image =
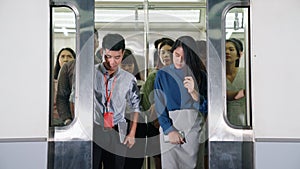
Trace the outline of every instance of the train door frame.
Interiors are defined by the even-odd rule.
[[[68,7],[75,13],[76,31],[76,52],[77,56],[76,67],[76,75],[75,86],[76,84],[75,96],[80,96],[75,98],[75,117],[70,125],[62,127],[50,127],[49,131],[48,152],[48,168],[71,168],[92,169],[92,142],[93,120],[93,83],[89,83],[93,81],[94,59],[93,47],[94,45],[94,0],[50,0],[50,10],[54,7]],[[53,34],[53,31],[49,31]]]
[[[208,102],[209,116],[208,120],[209,148],[209,165],[210,169],[217,168],[228,163],[227,157],[233,158],[238,161],[232,164],[240,168],[244,168],[241,166],[247,166],[247,168],[253,168],[253,131],[250,129],[235,129],[230,127],[225,121],[223,117],[225,104],[224,97],[225,99],[224,66],[224,61],[223,57],[224,49],[224,28],[225,12],[230,8],[237,6],[249,6],[249,1],[224,1],[207,0],[207,26],[208,58],[207,68],[208,72]],[[70,8],[75,12],[76,18],[76,52],[78,55],[78,62],[76,62],[76,73],[77,77],[75,83],[77,87],[75,95],[80,96],[75,98],[75,103],[76,117],[70,126],[59,128],[54,128],[53,133],[50,133],[49,144],[53,151],[52,153],[49,149],[49,159],[48,168],[53,167],[56,158],[65,158],[72,165],[78,164],[80,160],[76,162],[72,156],[64,156],[56,153],[63,147],[67,150],[71,150],[76,146],[84,146],[80,151],[85,151],[83,157],[86,168],[90,168],[92,163],[92,147],[93,101],[93,83],[86,83],[93,81],[93,57],[94,36],[93,32],[94,26],[94,1],[92,0],[81,2],[81,0],[72,0],[68,1],[58,0],[51,0],[51,6],[66,6]],[[242,152],[250,152],[249,156],[246,155]]]
[[[251,3],[247,0],[225,1],[207,0],[207,10],[208,14],[207,27],[208,55],[208,104],[208,108],[209,112],[208,119],[209,159],[209,169],[229,168],[252,169],[253,167],[253,146],[254,142],[253,137],[253,132],[251,128],[233,128],[226,120],[225,113],[226,109],[226,80],[225,76],[226,72],[225,65],[225,15],[232,7],[249,7]]]

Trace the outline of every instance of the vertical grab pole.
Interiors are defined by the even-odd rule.
[[[144,0],[143,6],[144,12],[144,52],[145,60],[144,65],[145,63],[144,77],[145,81],[147,78],[148,69],[149,57],[149,45],[148,41],[149,25],[149,9],[148,11],[149,5],[148,0]],[[146,156],[144,157],[145,159],[146,169],[150,169],[151,168],[150,161],[150,157]],[[145,123],[147,124],[148,122],[147,115],[145,115]],[[145,153],[147,149],[147,137],[146,135],[146,140],[145,145],[146,143],[145,149]]]

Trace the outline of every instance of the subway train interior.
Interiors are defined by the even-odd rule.
[[[199,56],[205,66],[207,74],[207,116],[202,127],[200,147],[204,154],[198,156],[199,164],[196,169],[300,169],[300,111],[297,98],[300,94],[299,57],[298,51],[300,35],[299,28],[300,4],[298,0],[275,1],[267,0],[119,0],[27,0],[21,1],[1,0],[0,5],[1,82],[0,89],[0,169],[93,169],[94,107],[94,72],[95,58],[103,60],[102,38],[109,33],[120,33],[125,39],[126,49],[130,49],[137,62],[140,79],[137,84],[141,90],[152,70],[157,69],[160,59],[156,57],[158,50],[155,44],[157,40],[164,37],[174,40],[182,36],[191,36],[197,43]],[[73,49],[76,54],[73,87],[75,101],[72,119],[61,119],[59,112],[55,115],[56,95],[56,66],[60,50],[67,47]],[[227,53],[231,50],[226,44],[239,39],[238,48],[240,54],[234,66],[243,71],[240,75],[243,86],[241,103],[233,103],[229,92],[233,86],[229,81],[229,61]],[[141,169],[157,169],[155,156],[161,152],[150,152],[152,137],[138,138],[144,146],[135,148],[143,160]],[[139,123],[147,125],[151,121],[147,110],[141,110]],[[8,68],[10,63],[14,68]],[[236,95],[232,100],[238,100]]]

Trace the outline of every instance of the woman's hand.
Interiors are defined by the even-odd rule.
[[[242,89],[238,91],[227,90],[227,101],[231,101],[238,100],[244,97],[245,97],[245,91],[246,90]]]
[[[194,91],[194,81],[192,77],[190,76],[186,76],[184,79],[183,83],[185,88],[187,88],[188,92],[191,93]]]
[[[239,90],[235,96],[234,99],[237,100],[242,98],[245,97],[245,90],[243,89],[241,90]]]
[[[199,100],[199,93],[193,88],[195,87],[194,84],[195,86],[194,79],[193,80],[192,76],[186,76],[184,79],[183,83],[185,88],[189,91],[188,92],[196,102],[197,101]]]
[[[184,144],[185,142],[184,138],[177,132],[179,131],[170,131],[172,132],[168,133],[169,141],[171,144]]]

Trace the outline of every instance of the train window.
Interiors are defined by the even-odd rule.
[[[62,81],[60,83],[63,81],[59,79],[63,65],[71,61],[76,59],[76,39],[75,34],[76,30],[75,25],[75,15],[73,11],[69,8],[65,7],[53,7],[52,10],[52,57],[51,62],[52,60],[51,70],[53,73],[53,107],[50,120],[50,126],[64,126],[72,117],[69,111],[70,110],[69,105],[68,98],[65,94],[69,93],[61,90],[63,85],[58,85],[58,81]],[[72,83],[68,83],[66,87]],[[62,113],[66,111],[68,113]],[[67,82],[66,80],[63,82]]]
[[[236,127],[249,127],[251,123],[250,115],[250,91],[249,84],[250,78],[249,74],[250,68],[249,63],[249,31],[248,8],[233,8],[226,14],[226,21],[225,25],[226,31],[225,52],[226,60],[226,84],[227,112],[226,116],[229,123]]]

